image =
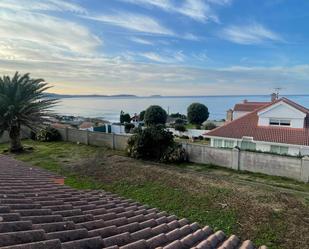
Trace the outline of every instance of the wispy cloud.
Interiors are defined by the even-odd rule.
[[[138,37],[131,37],[130,40],[137,43],[145,45],[154,45],[154,43],[152,41],[148,40]]]
[[[177,63],[182,62],[185,60],[185,56],[182,51],[178,51],[174,52],[164,53],[158,54],[160,53],[150,52],[140,53],[139,55],[152,61],[160,63],[169,63],[173,64]]]
[[[213,9],[212,5],[227,5],[231,3],[231,0],[186,0],[180,3],[180,1],[162,0],[121,0],[129,3],[136,4],[147,7],[154,7],[159,8],[166,12],[182,14],[183,15],[197,21],[202,22],[210,21],[219,22],[219,18],[215,13]]]
[[[94,20],[108,24],[131,30],[152,34],[163,35],[174,35],[174,32],[160,24],[157,20],[148,16],[129,12],[119,12],[112,14],[90,15],[82,16],[88,19]]]
[[[14,10],[31,10],[52,11],[68,11],[76,13],[87,13],[87,10],[79,5],[70,1],[56,0],[46,0],[42,1],[34,0],[1,0],[0,3],[0,8],[2,8]]]
[[[17,12],[9,10],[2,10],[0,12],[0,36],[2,43],[6,43],[10,47],[14,41],[20,43],[20,48],[23,47],[29,47],[29,49],[35,49],[44,52],[46,46],[53,47],[57,50],[61,50],[76,53],[87,53],[91,52],[103,42],[96,36],[91,33],[86,27],[63,19],[39,13],[31,12]]]
[[[259,44],[265,42],[270,42],[268,41],[274,42],[283,41],[283,40],[280,35],[268,29],[262,25],[257,23],[252,23],[254,24],[237,26],[235,25],[229,26],[223,29],[219,34],[220,37],[235,43],[248,45],[253,44]]]

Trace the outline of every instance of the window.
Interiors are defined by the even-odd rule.
[[[230,140],[225,140],[224,143],[226,148],[234,148],[234,141]]]
[[[223,140],[219,139],[214,139],[213,144],[214,147],[223,147]]]
[[[288,154],[288,147],[284,146],[281,146],[271,145],[270,150],[270,152],[280,154]]]
[[[290,126],[291,124],[291,120],[279,119],[270,119],[269,124],[269,125],[274,126]]]
[[[242,141],[241,144],[241,149],[246,150],[256,150],[256,144],[252,142],[248,141]]]

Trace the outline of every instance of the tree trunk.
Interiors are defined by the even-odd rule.
[[[12,126],[9,132],[10,142],[10,151],[14,153],[16,152],[20,152],[24,149],[21,143],[20,128],[19,126]]]

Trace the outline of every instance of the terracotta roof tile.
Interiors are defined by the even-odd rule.
[[[242,139],[244,136],[253,137],[253,140],[288,144],[292,144],[309,146],[309,110],[285,98],[283,98],[264,106],[252,112],[232,121],[221,127],[219,127],[207,133],[206,135],[209,136],[225,137],[229,138]],[[303,112],[307,115],[305,121],[304,128],[277,127],[271,126],[258,126],[258,117],[257,113],[262,110],[280,101],[282,101],[290,105]]]
[[[84,191],[72,189],[66,186],[56,184],[54,180],[60,177],[41,169],[35,168],[31,169],[18,161],[0,155],[0,247],[6,249],[101,249],[105,248],[114,249],[160,249],[227,248],[231,249],[242,248],[255,248],[250,241],[242,244],[236,236],[226,237],[222,231],[213,232],[209,227],[202,228],[196,223],[191,223],[186,219],[179,219],[175,216],[135,202],[104,191]]]

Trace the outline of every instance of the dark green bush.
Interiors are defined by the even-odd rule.
[[[179,163],[187,161],[187,155],[185,150],[182,146],[178,144],[174,144],[174,145],[167,148],[167,149],[163,155],[160,160],[161,162],[170,163]]]
[[[187,112],[188,120],[191,124],[200,125],[205,121],[207,120],[209,116],[209,112],[207,107],[205,105],[198,103],[193,103],[188,107]]]
[[[130,123],[131,121],[131,119],[130,114],[126,113],[125,114],[122,110],[121,112],[120,115],[120,122],[121,124],[126,123]]]
[[[45,127],[37,132],[36,137],[37,140],[40,141],[44,142],[59,141],[61,140],[61,134],[55,128],[51,127]]]
[[[177,154],[173,148],[175,148],[176,145],[173,139],[172,133],[165,130],[163,126],[158,126],[153,126],[143,129],[134,130],[138,133],[136,133],[129,139],[128,144],[128,153],[130,157],[141,159],[160,161],[168,162],[168,158],[173,158],[174,161]],[[169,157],[169,153],[174,153]],[[182,161],[182,157],[177,160]],[[183,153],[177,153],[180,155]]]
[[[182,124],[175,124],[174,128],[175,128],[176,131],[185,132],[186,131],[186,127]]]
[[[135,125],[131,123],[127,123],[123,126],[125,126],[125,131],[126,133],[130,133],[135,127]]]
[[[145,113],[144,117],[144,121],[147,126],[156,125],[160,124],[165,125],[167,118],[167,114],[165,110],[161,107],[156,105],[151,105],[153,106],[148,107]]]
[[[217,127],[214,123],[210,122],[208,123],[206,123],[204,127],[205,130],[211,130],[216,128]]]

